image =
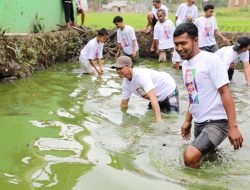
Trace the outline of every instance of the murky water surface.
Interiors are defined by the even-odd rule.
[[[105,68],[105,74],[101,80],[90,76],[78,74],[79,64],[72,64],[58,65],[48,70],[35,73],[32,77],[8,83],[0,84],[0,181],[0,190],[48,189],[55,190],[71,189],[76,190],[80,189],[93,190],[122,190],[202,189],[249,189],[250,183],[250,145],[249,141],[250,135],[249,120],[250,112],[250,88],[245,86],[244,72],[236,71],[233,82],[231,86],[236,104],[238,123],[244,135],[244,147],[238,151],[234,151],[227,140],[222,143],[217,151],[206,156],[203,160],[202,169],[194,170],[185,167],[183,163],[182,152],[189,142],[183,141],[180,136],[180,130],[187,107],[187,97],[182,80],[181,71],[172,70],[169,66],[156,64],[156,60],[145,60],[141,59],[139,67],[146,67],[169,72],[176,80],[179,86],[181,111],[180,115],[170,114],[163,114],[164,123],[158,124],[154,123],[154,112],[146,110],[148,102],[135,96],[131,98],[129,108],[126,112],[120,110],[119,105],[121,98],[121,80],[115,71],[109,69],[109,63]]]

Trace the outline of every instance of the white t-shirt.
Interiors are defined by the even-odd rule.
[[[245,62],[249,62],[249,51],[243,52],[239,54],[235,51],[233,50],[233,46],[227,46],[225,47],[224,47],[215,52],[223,61],[227,68],[228,70],[231,66],[232,67],[234,68],[240,61],[244,63]]]
[[[175,64],[177,63],[175,62],[179,62],[179,65],[182,66],[182,64],[183,60],[180,56],[176,51],[175,49],[172,56],[172,63]]]
[[[166,17],[167,19],[168,17],[168,9],[166,5],[160,5],[162,6],[158,9],[157,9],[154,7],[152,7],[152,11],[151,11],[155,18],[158,20],[157,11],[161,9],[165,11]]]
[[[170,95],[176,88],[176,84],[174,80],[169,74],[165,72],[161,72],[145,68],[134,68],[133,71],[132,80],[130,81],[126,78],[123,79],[122,88],[122,99],[129,99],[133,93],[138,96],[142,97],[146,94],[151,90],[154,89],[155,91],[157,100],[160,102],[166,99],[168,95]]]
[[[221,61],[221,60],[216,54],[202,51],[191,59],[183,61],[183,65],[182,66],[184,83],[187,89],[190,107],[189,106],[189,110],[192,115],[195,122],[203,122],[207,120],[212,120],[227,119],[227,117],[218,89],[224,85],[229,83],[229,81],[226,67]]]
[[[178,18],[176,22],[176,26],[177,26],[182,23],[185,23],[187,21],[187,17],[190,16],[191,16],[193,21],[198,17],[198,9],[196,5],[188,6],[188,4],[187,3],[183,3],[179,5],[176,12],[176,15]]]
[[[90,60],[101,59],[103,56],[103,49],[104,43],[98,43],[96,38],[95,38],[91,40],[84,46],[85,47],[81,50],[80,54],[80,58],[84,60],[87,60],[92,59]]]
[[[136,40],[136,51],[138,51],[139,50],[138,43],[136,39],[135,31],[134,31],[133,27],[126,25],[125,24],[125,28],[123,30],[119,29],[117,31],[117,41],[120,45],[121,44],[123,50],[126,54],[131,55],[132,55],[133,51],[133,40]]]
[[[202,17],[198,18],[195,22],[196,27],[197,25],[198,31],[198,41],[199,47],[211,46],[216,44],[215,35],[214,37],[215,30],[218,30],[218,27],[217,22],[214,16],[212,16],[208,18]]]
[[[172,21],[167,19],[164,23],[157,22],[154,28],[154,39],[159,40],[159,48],[160,50],[165,49],[173,48],[174,46],[173,39],[173,35],[175,28],[175,27]]]

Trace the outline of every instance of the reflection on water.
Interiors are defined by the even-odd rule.
[[[3,83],[0,87],[1,98],[0,119],[1,126],[0,131],[1,146],[0,169],[0,189],[86,189],[90,190],[121,189],[146,190],[159,189],[248,189],[250,182],[250,145],[246,142],[250,135],[248,126],[250,109],[250,88],[244,85],[245,81],[242,71],[236,71],[231,87],[235,100],[238,123],[244,135],[245,140],[244,147],[238,151],[234,151],[226,139],[217,150],[204,157],[201,169],[197,170],[186,168],[183,163],[182,153],[184,148],[192,141],[183,141],[180,136],[180,130],[187,107],[186,93],[182,80],[181,71],[174,70],[162,64],[156,64],[150,61],[141,59],[140,67],[147,67],[169,72],[175,79],[179,85],[181,111],[179,115],[173,114],[163,114],[164,122],[159,124],[154,122],[154,115],[152,111],[147,110],[148,101],[134,96],[130,99],[128,111],[124,111],[119,108],[121,97],[121,80],[113,70],[109,69],[109,64],[105,68],[105,74],[102,78],[98,78],[80,74],[78,69],[78,64],[62,65],[43,72],[39,72],[30,78],[20,80],[10,83]]]

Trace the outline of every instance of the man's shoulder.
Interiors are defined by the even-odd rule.
[[[126,30],[130,30],[134,31],[134,28],[133,27],[129,25],[125,25],[125,28]]]

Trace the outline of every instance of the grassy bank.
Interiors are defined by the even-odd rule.
[[[219,8],[217,9],[216,10],[216,16],[219,27],[220,30],[224,32],[250,32],[250,9],[248,8]],[[136,29],[138,30],[140,29],[144,29],[146,25],[146,13],[116,13],[112,12],[108,13],[98,12],[87,12],[86,17],[86,26],[94,28],[94,29],[99,28],[105,27],[106,28],[111,29],[115,26],[112,22],[114,16],[119,15],[123,16],[124,20],[125,23],[132,26]],[[173,21],[175,16],[173,12],[169,16],[169,18]],[[200,11],[199,12],[200,16],[202,16],[204,12]],[[81,19],[78,16],[77,20]]]

